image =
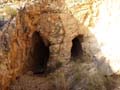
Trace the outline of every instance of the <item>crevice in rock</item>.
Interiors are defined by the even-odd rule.
[[[33,46],[32,49],[33,49],[32,53],[33,63],[32,70],[34,74],[38,74],[43,73],[45,72],[47,68],[47,64],[49,57],[50,52],[49,51],[49,46],[46,46],[44,42],[42,37],[40,36],[39,32],[34,32],[32,38],[32,42]]]
[[[72,40],[71,56],[71,58],[74,59],[80,58],[83,54],[82,44],[81,44],[83,41],[83,35],[80,35],[76,37]]]

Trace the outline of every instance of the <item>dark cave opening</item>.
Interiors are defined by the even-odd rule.
[[[32,56],[33,60],[33,64],[32,69],[33,67],[33,73],[36,74],[44,73],[45,72],[47,68],[47,64],[49,57],[50,52],[49,51],[49,46],[46,46],[44,42],[42,37],[40,36],[39,32],[34,32],[32,39],[33,49],[33,53],[32,51],[33,55]]]
[[[74,59],[80,58],[83,54],[82,44],[83,40],[83,35],[80,35],[76,37],[72,40],[71,56],[71,58]]]

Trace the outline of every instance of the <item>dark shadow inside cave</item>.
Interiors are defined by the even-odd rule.
[[[81,44],[83,41],[83,35],[80,35],[76,37],[72,40],[71,56],[72,60],[75,59],[80,58],[83,54],[82,44]]]
[[[49,50],[49,46],[46,46],[42,38],[39,33],[40,32],[34,32],[32,39],[33,48],[32,55],[33,60],[33,64],[32,69],[33,67],[33,73],[36,74],[44,73],[45,72],[47,68],[47,64],[49,57],[49,52],[50,54]]]

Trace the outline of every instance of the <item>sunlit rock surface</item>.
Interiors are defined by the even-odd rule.
[[[34,59],[34,52],[36,46],[34,47],[33,39],[33,35],[36,31],[39,34],[45,46],[49,48],[49,56],[47,64],[48,67],[56,67],[57,63],[65,63],[70,60],[71,56],[72,55],[70,54],[75,52],[71,52],[72,46],[73,48],[74,43],[72,43],[72,40],[82,34],[83,38],[83,39],[81,43],[83,54],[87,56],[89,60],[93,61],[101,72],[106,75],[110,75],[114,73],[119,74],[120,67],[119,65],[120,59],[119,51],[119,33],[118,26],[120,20],[119,19],[119,0],[114,0],[113,2],[108,0],[52,0],[46,0],[43,2],[42,0],[40,1],[35,1],[28,3],[24,4],[19,10],[16,17],[12,18],[8,23],[4,25],[4,28],[0,30],[0,89],[5,90],[9,85],[10,81],[15,79],[15,77],[32,68],[28,68],[31,67],[36,57]]]
[[[110,0],[105,0],[101,5],[100,7],[98,21],[97,20],[96,25],[93,29],[93,32],[97,40],[101,47],[100,48],[103,55],[104,56],[106,57],[105,61],[109,66],[113,72],[119,74],[120,67],[119,63],[120,65],[120,49],[119,44],[120,46],[119,38],[120,34],[119,36],[119,30],[120,16],[119,18],[120,14],[120,3],[119,5],[120,1],[118,0],[114,0],[108,1]]]
[[[99,49],[97,53],[96,51],[93,55],[94,57],[93,59],[96,64],[101,71],[105,74],[110,75],[113,73],[119,74],[120,66],[120,50],[119,45],[120,47],[119,40],[119,30],[120,16],[119,18],[120,12],[120,1],[118,0],[96,0],[92,0],[90,4],[88,4],[83,0],[84,1],[77,0],[79,1],[74,4],[68,3],[70,2],[66,0],[66,3],[69,8],[69,10],[73,13],[74,17],[82,23],[89,28],[90,32],[96,37],[93,39],[97,40],[95,41],[91,39],[89,40],[95,44],[90,43],[90,45],[86,43],[86,45],[90,47],[92,50],[92,52],[94,52],[96,47],[100,48]],[[72,2],[74,2],[74,0],[70,0]],[[89,50],[90,49],[87,49],[87,53]],[[97,45],[96,43],[97,41]],[[85,18],[82,18],[83,17]]]

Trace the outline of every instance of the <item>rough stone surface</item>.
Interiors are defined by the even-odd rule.
[[[4,26],[6,28],[3,28],[0,32],[0,38],[1,40],[0,45],[1,49],[0,54],[1,61],[0,66],[0,86],[2,90],[6,89],[9,84],[11,79],[15,79],[15,77],[26,71],[26,67],[30,67],[29,66],[28,62],[34,61],[32,59],[31,52],[34,47],[32,47],[32,36],[34,32],[38,32],[42,38],[46,46],[48,46],[50,51],[48,66],[52,67],[56,67],[57,62],[65,62],[69,60],[71,56],[72,39],[73,39],[78,35],[86,35],[87,29],[81,24],[77,21],[68,9],[65,4],[64,0],[60,1],[48,1],[46,0],[45,2],[41,2],[27,3],[25,7],[20,9],[16,17],[15,18],[11,19],[11,21]]]
[[[31,65],[32,62],[34,62],[33,57],[32,51],[34,50],[32,39],[33,39],[33,35],[36,31],[40,35],[46,47],[49,47],[49,59],[47,65],[49,67],[55,67],[59,63],[65,63],[70,60],[71,56],[71,49],[73,45],[72,40],[80,35],[84,36],[83,37],[83,41],[81,42],[84,55],[88,56],[89,60],[93,60],[98,67],[102,71],[106,74],[109,75],[113,73],[113,72],[106,61],[107,61],[104,57],[101,52],[100,47],[95,37],[89,30],[89,29],[94,27],[97,20],[97,18],[99,14],[99,5],[100,5],[102,1],[100,0],[82,0],[75,3],[74,2],[73,4],[74,0],[43,0],[39,1],[36,1],[28,3],[21,7],[16,17],[12,18],[1,30],[0,28],[0,88],[1,90],[5,90],[7,89],[9,85],[11,80],[13,80],[18,76],[23,73],[27,71]],[[108,72],[105,71],[107,70]]]

